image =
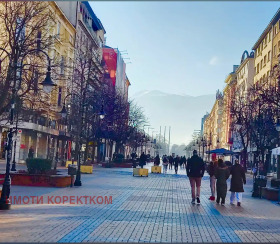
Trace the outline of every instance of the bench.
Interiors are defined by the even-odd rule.
[[[279,188],[271,187],[262,187],[262,196],[268,200],[277,201],[278,201],[279,192]]]

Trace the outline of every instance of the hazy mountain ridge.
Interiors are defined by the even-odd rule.
[[[146,115],[149,119],[151,125],[159,134],[160,126],[162,126],[162,134],[163,136],[164,126],[166,126],[166,138],[168,138],[168,129],[171,125],[171,144],[175,143],[179,144],[183,143],[187,144],[190,139],[192,134],[195,129],[198,130],[201,126],[201,119],[205,114],[206,112],[210,112],[215,100],[215,94],[196,96],[174,94],[170,94],[156,90],[149,91],[145,90],[134,94],[131,98],[144,109]]]

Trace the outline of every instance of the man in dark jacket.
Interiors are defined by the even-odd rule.
[[[205,166],[203,160],[197,155],[197,151],[195,149],[193,152],[193,156],[189,159],[187,163],[187,167],[186,172],[187,170],[187,175],[189,178],[192,191],[192,204],[195,204],[195,199],[197,200],[197,204],[200,204],[200,192],[201,180],[204,174],[205,168]],[[196,192],[195,190],[196,187]]]
[[[174,159],[172,155],[170,155],[169,158],[169,169],[172,169],[172,166],[174,162]]]
[[[235,201],[235,197],[237,200],[237,205],[240,206],[241,206],[242,198],[242,192],[244,192],[243,185],[244,184],[246,184],[246,180],[245,171],[239,163],[239,161],[237,160],[235,160],[235,165],[231,167],[230,174],[232,175],[231,179],[230,192],[231,190],[230,204],[232,204],[233,205]]]
[[[159,166],[160,164],[160,158],[158,153],[154,160],[154,166]]]
[[[177,174],[178,170],[178,166],[180,162],[180,156],[179,158],[178,154],[174,160],[174,162],[175,174]]]
[[[139,165],[142,169],[145,164],[146,166],[146,159],[147,159],[145,154],[144,153],[143,151],[142,153],[139,160]]]

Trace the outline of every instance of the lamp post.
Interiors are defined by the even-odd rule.
[[[82,143],[81,144],[82,132],[82,123],[83,122],[79,123],[79,128],[78,128],[80,133],[77,134],[79,134],[78,145],[78,152],[77,156],[78,166],[76,177],[74,184],[74,186],[80,186],[82,185],[81,180],[81,174],[80,170],[81,164],[81,155],[80,155]],[[74,94],[70,93],[64,99],[63,107],[61,111],[60,112],[62,118],[64,118],[67,116],[67,112],[66,108],[65,103],[67,97],[72,95]],[[98,114],[100,119],[99,121],[105,118],[106,113],[104,112],[104,108],[103,104],[102,104],[100,112]],[[83,102],[81,107],[84,107],[85,103],[84,99],[83,98]],[[83,112],[79,113],[82,114],[83,114]]]
[[[13,142],[13,133],[15,132],[14,125],[15,100],[17,91],[17,87],[16,83],[17,77],[17,71],[19,67],[21,73],[24,66],[23,62],[26,56],[34,52],[40,52],[47,56],[48,62],[48,70],[46,74],[46,79],[45,77],[44,81],[40,84],[43,85],[43,89],[46,93],[50,93],[53,87],[57,85],[52,82],[51,76],[51,61],[47,53],[42,50],[37,48],[26,52],[25,55],[22,56],[20,66],[18,66],[18,57],[16,54],[12,62],[10,59],[10,64],[13,62],[13,83],[11,103],[10,116],[9,123],[10,121],[10,126],[8,136],[8,143],[6,148],[7,152],[6,161],[6,172],[2,189],[2,192],[0,200],[0,210],[6,210],[10,209],[11,204],[10,199],[10,188],[11,184],[10,171],[10,163],[12,158]],[[3,51],[9,54],[5,49],[1,48],[0,49]],[[18,89],[19,89],[21,84],[20,83]]]

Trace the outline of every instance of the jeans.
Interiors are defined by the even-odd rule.
[[[238,200],[236,201],[241,203],[242,201],[242,192],[231,192],[230,201],[230,203],[234,203],[235,202],[235,198]]]
[[[177,175],[178,167],[179,166],[174,166],[175,168],[175,172]]]
[[[216,187],[216,180],[215,176],[211,176],[210,178],[210,182],[211,196],[215,197]]]
[[[164,173],[166,174],[168,166],[169,165],[163,165],[164,169]]]
[[[191,187],[192,195],[192,199],[195,199],[196,197],[200,197],[200,191],[201,181],[202,177],[189,177]],[[195,190],[196,187],[196,192]]]

